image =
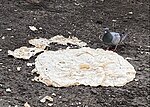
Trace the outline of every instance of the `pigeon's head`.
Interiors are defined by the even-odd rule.
[[[109,28],[104,28],[104,33],[105,33],[109,32]]]

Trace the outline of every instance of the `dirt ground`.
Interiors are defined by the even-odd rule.
[[[45,0],[39,4],[30,4],[23,0],[0,0],[0,69],[0,107],[23,107],[24,103],[27,102],[33,107],[48,107],[48,102],[44,103],[40,103],[40,99],[47,95],[53,97],[53,107],[148,107],[150,99],[149,91],[150,83],[150,75],[149,58],[150,54],[149,49],[150,49],[149,42],[150,33],[149,32],[150,25],[149,24],[149,0]],[[80,86],[75,86],[64,88],[60,88],[48,87],[41,83],[30,81],[34,77],[30,72],[34,67],[27,67],[26,63],[30,62],[34,62],[35,56],[28,61],[16,59],[7,55],[7,50],[13,50],[22,46],[29,46],[28,40],[32,38],[37,38],[41,37],[48,38],[55,36],[59,34],[66,36],[70,36],[74,35],[88,44],[92,48],[107,48],[99,39],[99,35],[101,35],[103,27],[108,27],[112,30],[116,31],[121,32],[125,31],[128,35],[127,39],[126,39],[124,44],[120,45],[116,52],[125,58],[128,57],[132,58],[129,62],[134,66],[136,71],[137,71],[136,78],[131,82],[122,87],[106,87],[98,86],[100,87]],[[29,26],[36,26],[39,30],[34,32],[29,29]],[[54,45],[50,47],[55,50],[56,50],[63,46]],[[21,71],[17,71],[17,67],[21,67]],[[10,88],[11,91],[7,90]],[[39,29],[40,27],[43,29]]]

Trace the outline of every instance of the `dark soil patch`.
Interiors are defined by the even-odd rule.
[[[3,49],[0,52],[0,107],[5,107],[18,105],[18,107],[23,107],[24,103],[27,102],[33,107],[48,107],[46,103],[40,103],[40,99],[47,95],[53,96],[50,94],[55,93],[53,105],[55,107],[148,107],[150,98],[149,93],[149,75],[150,71],[149,62],[149,54],[150,56],[149,47],[149,35],[150,37],[149,28],[150,28],[149,21],[149,0],[104,0],[104,3],[100,0],[45,0],[39,4],[30,4],[23,0],[0,0],[0,49]],[[118,47],[117,53],[125,57],[130,57],[134,60],[129,61],[135,68],[137,72],[136,77],[133,81],[129,83],[122,87],[106,87],[74,86],[66,88],[62,88],[46,87],[43,83],[32,82],[33,75],[31,75],[31,71],[33,67],[27,67],[26,64],[28,62],[33,62],[34,58],[28,61],[20,60],[10,57],[8,57],[7,52],[9,50],[13,50],[24,45],[25,46],[29,45],[27,41],[32,38],[36,38],[40,37],[49,38],[54,36],[58,34],[69,36],[73,35],[77,37],[87,43],[89,47],[96,48],[107,48],[99,39],[99,35],[101,35],[103,27],[108,27],[113,30],[121,32],[124,31],[129,35],[124,44]],[[33,32],[27,27],[31,25],[38,27],[36,28],[42,27],[42,29],[35,32]],[[16,69],[19,65],[21,67],[21,71],[18,72]],[[10,88],[12,92],[6,92],[6,88]],[[117,20],[115,23],[111,20]],[[11,30],[6,30],[7,28],[11,28]],[[133,11],[133,14],[128,13]],[[53,50],[55,48],[58,48],[53,46]]]

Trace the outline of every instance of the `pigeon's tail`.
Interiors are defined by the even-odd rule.
[[[121,35],[121,42],[125,40],[124,39],[127,37],[127,34],[123,33]]]

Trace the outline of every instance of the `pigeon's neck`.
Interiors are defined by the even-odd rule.
[[[111,43],[113,39],[113,38],[112,34],[108,31],[104,31],[106,32],[103,37],[103,39],[102,37],[103,42],[107,43]]]

